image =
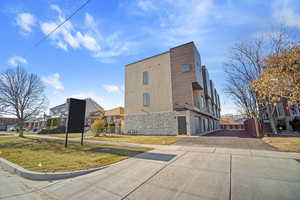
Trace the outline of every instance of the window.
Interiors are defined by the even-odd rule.
[[[290,107],[290,112],[292,116],[299,116],[300,115],[299,108],[297,104],[293,105]]]
[[[145,107],[149,107],[150,105],[150,97],[148,93],[144,93],[143,96],[143,106]]]
[[[147,85],[149,80],[147,79],[149,79],[148,74],[148,72],[146,71],[144,72],[143,73],[143,84],[146,85]]]
[[[182,67],[182,71],[185,72],[189,72],[190,70],[190,65],[188,64],[184,64]]]
[[[278,103],[277,103],[276,107],[278,116],[280,117],[284,117],[285,116],[283,104],[282,102]]]

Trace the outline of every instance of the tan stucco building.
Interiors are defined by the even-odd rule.
[[[172,48],[168,51],[127,65],[125,71],[125,133],[132,134],[172,135],[185,134],[190,135],[205,134],[219,128],[220,106],[219,96],[216,90],[213,86],[213,82],[209,78],[208,72],[205,67],[201,65],[201,59],[197,49],[193,42],[192,42]]]

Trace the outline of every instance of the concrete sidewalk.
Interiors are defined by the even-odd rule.
[[[147,199],[151,200],[164,199],[186,199],[190,200],[197,199],[233,199],[237,200],[244,199],[299,199],[300,195],[300,163],[291,158],[300,158],[300,154],[268,151],[254,151],[242,149],[209,148],[193,147],[171,146],[162,146],[162,149],[157,149],[117,163],[105,169],[86,175],[70,179],[51,182],[43,181],[30,181],[0,170],[0,199],[70,199],[74,200],[79,199],[129,199],[134,200]]]

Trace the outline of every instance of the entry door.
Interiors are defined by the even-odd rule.
[[[178,134],[181,135],[185,135],[187,134],[186,121],[186,117],[184,116],[179,116],[177,117],[178,121]]]

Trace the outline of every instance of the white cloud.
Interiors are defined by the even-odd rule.
[[[64,90],[64,86],[62,82],[60,80],[60,74],[58,73],[54,73],[54,74],[44,77],[42,77],[42,81],[46,84],[47,84],[53,87],[58,90]]]
[[[92,51],[96,51],[100,50],[100,47],[96,40],[96,39],[91,36],[90,36],[87,34],[83,35],[79,32],[77,32],[77,38],[82,45],[88,49]]]
[[[68,47],[75,48],[79,48],[82,46],[92,51],[98,50],[101,48],[100,47],[97,43],[96,39],[92,37],[87,34],[83,34],[80,32],[75,30],[74,25],[69,21],[67,21],[67,22],[53,33],[52,33],[50,37],[56,46],[66,51],[68,50]],[[54,21],[46,22],[42,22],[40,25],[42,32],[46,35],[48,34],[55,29],[58,25],[64,21],[65,21],[65,18],[63,13],[61,9],[56,5],[50,5],[52,6],[50,7],[58,13],[58,20]]]
[[[154,18],[156,18],[157,26],[156,28],[146,29],[151,35],[169,45],[177,45],[177,44],[201,38],[203,34],[210,30],[208,27],[203,27],[208,23],[212,22],[212,20],[220,15],[217,9],[212,0],[190,0],[188,4],[185,0],[177,0],[176,2],[172,0],[163,0],[159,1],[151,0],[147,0],[144,2],[152,2],[144,5],[150,5],[152,4],[156,6],[155,9],[156,12],[152,12],[154,9],[145,9],[146,7],[141,6],[141,1],[136,1],[136,8],[141,10],[143,15],[146,16],[149,14]]]
[[[115,97],[108,96],[102,97],[99,93],[92,91],[88,91],[86,92],[81,92],[73,94],[69,96],[65,96],[65,99],[71,97],[80,99],[91,98],[94,100],[101,106],[105,109],[110,109],[124,105],[123,100],[124,102],[124,98],[123,96]]]
[[[273,16],[277,22],[285,25],[289,27],[296,27],[300,28],[300,16],[299,12],[297,15],[295,8],[296,4],[297,6],[298,1],[288,0],[282,0],[278,1],[278,0],[274,2],[273,7]]]
[[[105,90],[109,93],[118,93],[122,90],[121,86],[115,85],[103,84],[105,85],[102,85]]]
[[[105,37],[103,37],[94,18],[88,13],[85,13],[84,26],[80,27],[77,27],[69,21],[68,21],[50,36],[50,38],[55,46],[66,51],[70,48],[78,49],[83,48],[91,52],[92,52],[92,56],[97,58],[98,60],[103,61],[104,59],[109,60],[108,58],[115,57],[130,51],[130,48],[136,43],[126,41],[121,38],[121,33],[117,32],[111,34]],[[57,5],[53,5],[50,7],[58,13],[58,19],[54,21],[42,22],[40,25],[42,32],[46,35],[57,27],[61,23],[66,19],[63,12]]]
[[[101,103],[105,102],[104,101],[102,97],[98,94],[94,92],[79,92],[81,93],[76,93],[71,95],[68,97],[65,98],[75,98],[82,99],[91,98],[101,105]]]
[[[151,0],[140,0],[137,2],[138,8],[139,6],[142,10],[147,11],[155,10],[156,8],[154,4]]]
[[[13,56],[8,59],[8,64],[11,66],[15,67],[19,65],[26,64],[28,63],[26,59],[22,57],[18,56]]]
[[[102,35],[94,18],[88,13],[86,13],[85,18],[85,24],[88,29],[88,34],[93,35],[100,44],[101,42],[101,48],[96,48],[94,52],[93,56],[97,58],[102,62],[110,63],[110,62],[114,60],[110,59],[110,58],[119,56],[123,54],[129,54],[134,51],[133,50],[135,47],[137,43],[136,42],[128,41],[123,39],[122,36],[121,32],[114,32],[111,34],[105,37]]]
[[[20,13],[16,18],[16,22],[19,27],[20,25],[20,29],[21,28],[23,32],[22,33],[26,34],[32,31],[32,27],[36,24],[36,20],[34,16],[29,13]]]

